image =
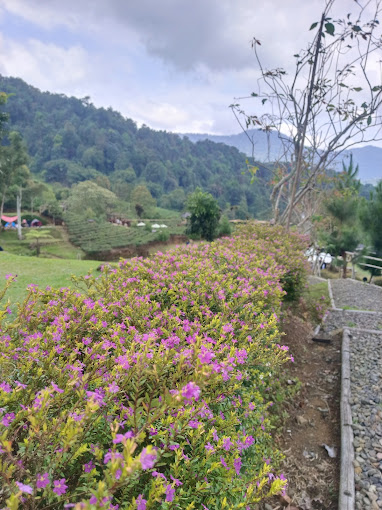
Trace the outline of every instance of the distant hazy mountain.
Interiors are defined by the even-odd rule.
[[[188,137],[192,142],[202,141],[207,139],[216,143],[221,143],[233,146],[248,155],[252,155],[252,151],[256,160],[262,162],[273,161],[279,159],[283,152],[282,143],[275,132],[269,133],[269,144],[267,135],[264,131],[252,129],[247,132],[248,136],[243,132],[238,134],[222,136],[205,134],[196,134],[192,133],[184,135]],[[360,148],[356,148],[345,152],[336,159],[337,169],[341,171],[343,159],[347,163],[350,153],[353,153],[353,157],[354,163],[359,165],[359,178],[364,183],[368,182],[374,184],[382,179],[382,148],[371,145]],[[253,146],[250,140],[253,140]]]

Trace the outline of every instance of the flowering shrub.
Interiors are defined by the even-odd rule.
[[[272,404],[272,382],[281,366],[289,359],[287,348],[279,344],[278,314],[285,292],[280,283],[291,272],[298,282],[304,272],[300,241],[295,236],[278,238],[275,229],[262,227],[239,231],[237,236],[212,243],[187,246],[149,259],[122,261],[117,269],[106,266],[99,277],[87,276],[75,279],[82,292],[65,288],[40,290],[32,285],[13,322],[4,320],[7,310],[0,312],[1,329],[0,338],[0,501],[2,508],[45,509],[52,508],[145,510],[160,508],[210,509],[217,508],[252,508],[255,503],[284,489],[287,481],[275,473],[272,463],[277,457],[268,428],[267,410]]]

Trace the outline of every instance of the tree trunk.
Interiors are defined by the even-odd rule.
[[[347,258],[346,253],[344,250],[341,254],[343,260],[342,277],[344,279],[348,278],[347,277]]]
[[[316,77],[319,54],[320,54],[322,36],[323,36],[324,25],[326,13],[323,13],[321,19],[315,50],[312,70],[310,78],[309,90],[307,98],[306,110],[300,132],[297,139],[297,145],[295,145],[295,151],[297,148],[296,168],[296,172],[292,182],[292,187],[290,196],[290,200],[287,207],[288,212],[286,220],[286,228],[288,232],[289,230],[292,218],[297,187],[301,176],[303,164],[303,152],[305,147],[307,126],[308,126],[309,116],[311,112],[311,107],[314,89],[316,85]]]
[[[2,197],[0,209],[0,220],[3,214],[4,205],[5,201],[6,192],[6,188],[5,188],[2,194]],[[0,227],[1,225],[1,220],[0,222]]]
[[[20,186],[17,194],[16,203],[17,201],[17,218],[18,216],[17,224],[18,238],[21,242],[22,238],[22,234],[21,217],[21,207],[22,193],[22,189]]]

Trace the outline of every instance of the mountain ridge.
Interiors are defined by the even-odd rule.
[[[276,160],[282,155],[283,151],[282,144],[276,132],[270,132],[269,136],[263,131],[259,129],[252,129],[247,131],[247,134],[243,132],[231,135],[212,135],[205,133],[190,133],[180,134],[180,136],[185,136],[194,143],[198,141],[207,140],[232,146],[249,156],[253,155],[256,160],[266,164]],[[353,154],[353,160],[355,165],[359,164],[359,172],[358,177],[362,183],[368,183],[375,184],[382,179],[382,148],[370,144],[365,146],[347,150],[340,154],[336,160],[336,171],[342,171],[342,161],[347,162],[351,154]],[[254,144],[253,149],[249,138],[252,138]],[[268,147],[268,139],[270,143]]]

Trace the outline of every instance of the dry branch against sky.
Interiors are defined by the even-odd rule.
[[[255,88],[257,73],[250,42],[254,36],[262,42],[263,60],[270,66],[287,66],[295,61],[291,56],[307,44],[310,24],[318,20],[324,0],[131,0],[0,0],[0,74],[18,77],[41,89],[80,97],[89,96],[96,106],[110,106],[128,117],[157,129],[182,132],[206,132],[220,134],[230,134],[240,131],[229,107],[235,96],[247,95]],[[343,17],[354,8],[354,0],[338,0],[336,13]]]

